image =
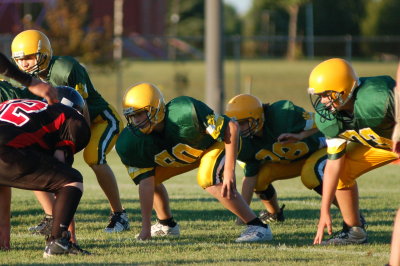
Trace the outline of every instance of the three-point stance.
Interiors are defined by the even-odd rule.
[[[161,183],[166,179],[195,168],[199,167],[197,179],[199,185],[221,202],[225,207],[236,215],[247,224],[247,228],[236,241],[241,242],[263,241],[272,239],[272,234],[268,226],[256,216],[236,190],[235,179],[235,167],[239,138],[238,125],[227,116],[217,115],[205,104],[193,98],[184,96],[178,97],[165,104],[163,97],[158,88],[151,84],[145,83],[140,83],[127,90],[123,100],[124,113],[128,121],[128,125],[121,134],[116,145],[117,151],[134,182],[139,185],[139,192],[142,215],[142,229],[137,238],[145,240],[158,235],[178,235],[179,231],[170,211],[167,192]],[[153,204],[159,221],[156,225],[151,226],[151,215]]]

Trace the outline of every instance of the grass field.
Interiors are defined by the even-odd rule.
[[[233,242],[243,229],[233,224],[236,218],[197,185],[195,172],[176,177],[165,183],[170,194],[174,216],[181,226],[181,237],[177,239],[159,239],[146,242],[136,242],[133,236],[140,231],[140,214],[137,188],[127,175],[126,171],[113,150],[109,157],[109,162],[117,176],[123,203],[129,214],[132,228],[129,232],[111,235],[103,233],[103,229],[107,224],[109,209],[108,202],[98,185],[93,173],[82,161],[80,153],[74,165],[85,175],[85,192],[76,215],[78,238],[82,247],[91,251],[95,256],[83,257],[62,256],[46,260],[42,259],[44,241],[42,237],[30,235],[27,231],[28,227],[37,223],[42,218],[43,214],[32,193],[20,190],[13,190],[12,213],[12,250],[8,252],[0,252],[0,265],[62,264],[69,265],[101,265],[105,264],[122,265],[186,265],[193,264],[216,265],[299,265],[383,265],[388,262],[391,232],[395,211],[400,205],[398,165],[389,165],[366,174],[359,179],[360,197],[360,205],[369,225],[368,229],[370,244],[361,246],[325,247],[311,245],[315,232],[318,219],[320,199],[317,194],[303,187],[299,178],[274,183],[281,203],[286,203],[285,215],[287,219],[284,223],[271,225],[274,238],[271,242],[260,244],[237,244]],[[111,104],[119,108],[121,93],[133,84],[140,81],[148,81],[159,85],[165,95],[167,101],[181,94],[189,95],[204,100],[204,89],[205,71],[203,62],[168,63],[164,62],[124,62],[120,89],[116,84],[118,76],[112,70],[95,67],[88,67],[94,85]],[[240,92],[251,92],[259,97],[265,102],[272,102],[282,99],[289,99],[311,111],[306,91],[309,73],[319,61],[307,61],[289,62],[277,60],[260,60],[240,62]],[[368,76],[388,74],[394,76],[398,62],[368,62],[356,61],[352,63],[360,76]],[[225,80],[226,100],[230,99],[237,91],[237,65],[232,60],[225,63]],[[180,92],[174,88],[174,76],[177,72],[186,75],[189,81],[187,89]],[[334,230],[340,230],[341,218],[337,210],[333,210]],[[257,212],[261,210],[261,204],[257,200],[251,205]],[[238,169],[238,182],[240,190],[241,171]]]
[[[48,259],[42,259],[44,244],[43,237],[28,234],[27,228],[40,220],[43,214],[32,193],[20,190],[13,190],[12,207],[12,251],[0,253],[0,265],[62,264],[69,265],[101,265],[105,264],[122,265],[186,265],[193,264],[216,265],[290,265],[383,265],[388,261],[389,249],[393,218],[400,201],[399,188],[398,165],[389,165],[366,174],[359,179],[360,195],[360,205],[369,225],[368,230],[371,244],[359,246],[327,247],[311,245],[316,229],[320,199],[315,193],[303,187],[299,178],[274,182],[281,203],[286,203],[285,215],[287,219],[283,224],[272,224],[274,239],[269,243],[239,244],[233,242],[243,228],[234,225],[234,217],[196,184],[195,172],[175,177],[165,183],[169,192],[174,215],[181,227],[181,237],[177,239],[159,239],[146,242],[136,242],[133,236],[140,231],[140,219],[137,188],[131,181],[113,150],[108,161],[117,175],[123,203],[129,214],[132,228],[129,232],[118,234],[105,234],[102,230],[106,226],[109,209],[108,204],[91,171],[82,161],[79,153],[75,165],[85,176],[85,192],[76,215],[78,240],[83,247],[95,254],[89,257],[65,256]],[[334,209],[333,216],[335,225],[334,230],[339,230],[341,222],[340,214]],[[261,203],[255,199],[252,206],[257,212],[261,210]],[[238,170],[238,184],[240,182],[242,171]]]
[[[226,61],[224,65],[225,73],[225,103],[238,92],[245,93],[250,92],[257,96],[264,102],[272,102],[283,99],[291,100],[296,104],[310,110],[312,108],[306,91],[308,87],[308,78],[311,71],[320,61],[300,61],[290,62],[283,60],[243,60],[239,65],[234,61]],[[191,96],[201,100],[205,100],[205,65],[202,61],[173,63],[168,62],[129,61],[123,63],[122,73],[117,76],[112,70],[96,67],[88,67],[94,85],[109,102],[119,108],[121,101],[119,97],[124,91],[135,83],[144,81],[153,83],[159,86],[165,96],[166,101],[183,94]],[[388,75],[395,77],[398,62],[386,62],[354,61],[352,63],[359,76],[367,76]],[[175,85],[174,78],[177,73],[187,76],[188,81],[187,90],[177,90]],[[239,80],[239,87],[235,84]]]

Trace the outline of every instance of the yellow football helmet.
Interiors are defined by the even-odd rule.
[[[21,70],[31,74],[36,74],[40,73],[44,71],[48,68],[50,61],[52,57],[52,50],[51,45],[49,40],[45,34],[37,30],[27,30],[18,34],[13,40],[11,45],[12,57],[17,64]],[[17,59],[21,59],[29,55],[36,55],[36,65],[31,68],[27,70],[22,69],[18,64]]]
[[[249,126],[247,130],[241,132],[242,137],[251,137],[262,129],[265,119],[263,106],[260,100],[256,97],[252,95],[246,94],[241,94],[232,98],[228,103],[226,107],[226,115],[234,119],[238,122],[247,121]]]
[[[359,85],[359,78],[350,64],[350,63],[343,59],[337,58],[332,58],[321,63],[314,68],[311,73],[309,79],[309,85],[308,92],[310,95],[312,104],[317,112],[326,119],[331,120],[334,118],[339,108],[346,104],[352,97],[354,91]],[[325,97],[329,97],[329,101],[328,105],[321,104],[321,98],[322,94]]]
[[[165,104],[163,96],[161,92],[155,85],[148,83],[139,83],[128,89],[125,94],[123,98],[123,113],[126,118],[128,122],[128,126],[135,129],[139,129],[142,133],[146,134],[150,134],[153,130],[155,126],[163,120],[165,116]],[[143,121],[139,124],[135,124],[133,118],[134,115],[143,111],[146,112],[147,120]]]

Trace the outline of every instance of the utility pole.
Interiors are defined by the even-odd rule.
[[[121,63],[122,65],[122,60],[123,42],[122,38],[123,32],[123,4],[124,0],[114,0],[114,36],[113,45],[114,43],[113,58],[115,63],[116,69],[116,92],[117,110],[121,112],[122,111],[122,107],[120,103],[122,99],[123,95],[123,77]]]
[[[205,46],[206,72],[206,81],[206,85],[205,92],[206,90],[205,101],[216,113],[223,114],[224,90],[223,55],[222,46],[223,33],[222,4],[221,0],[206,0],[206,16],[205,14],[206,22]]]

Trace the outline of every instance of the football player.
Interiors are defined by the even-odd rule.
[[[395,91],[395,115],[396,123],[392,137],[393,145],[393,151],[400,155],[400,98],[399,100],[400,94],[400,86],[397,84],[400,84],[400,63],[397,70],[397,77],[396,75],[397,85]],[[388,265],[396,266],[400,265],[400,208],[397,212],[394,224],[394,227],[392,235],[391,246],[390,259]]]
[[[38,79],[31,76],[20,70],[8,60],[6,56],[2,53],[0,53],[0,74],[10,78],[18,82],[28,88],[33,94],[37,95],[42,98],[46,99],[49,104],[52,104],[58,102],[57,95],[57,91],[52,86],[47,83],[43,82]]]
[[[24,87],[16,87],[4,80],[0,80],[0,102],[2,102],[13,99],[31,99],[42,100],[42,98],[33,94],[29,90]],[[81,97],[77,92],[75,94],[72,88],[64,86],[57,86],[56,89],[60,98],[73,98],[76,94]],[[48,236],[51,232],[52,218],[45,217],[45,218],[39,231],[34,231],[34,233],[38,233],[42,235]],[[78,247],[75,231],[75,223],[73,219],[68,229],[71,234],[71,241],[75,247],[79,250],[79,245]],[[89,119],[86,104],[82,111],[87,122],[89,123]],[[48,201],[54,202],[53,196],[52,194]]]
[[[315,190],[318,194],[322,195],[322,175],[326,160],[326,140],[316,127],[313,119],[314,115],[288,101],[280,101],[270,104],[264,104],[255,96],[247,94],[241,94],[231,98],[226,107],[226,114],[238,122],[243,140],[242,147],[238,156],[238,160],[244,163],[244,175],[242,190],[242,196],[250,206],[253,191],[258,195],[266,209],[260,213],[260,219],[266,223],[277,221],[284,221],[283,208],[279,208],[276,191],[271,182],[301,176],[302,182],[307,188]]]
[[[316,112],[316,122],[318,129],[327,137],[327,144],[328,158],[324,172],[323,193],[318,228],[313,244],[362,244],[368,242],[367,233],[360,219],[359,211],[357,178],[364,173],[398,159],[398,155],[392,152],[392,143],[391,138],[395,122],[394,115],[394,92],[395,82],[390,76],[363,77],[359,78],[350,63],[340,58],[332,58],[321,63],[312,70],[309,79],[309,93]],[[326,227],[329,234],[332,234],[332,221],[330,213],[330,206],[335,195],[344,220],[343,229],[326,241],[323,240],[324,231]]]
[[[76,210],[83,192],[83,181],[81,173],[71,167],[74,155],[86,146],[90,138],[90,127],[81,112],[84,107],[84,102],[81,96],[74,90],[70,88],[73,93],[59,93],[61,103],[50,105],[43,101],[26,99],[17,99],[6,101],[0,104],[1,129],[0,135],[0,249],[10,249],[10,215],[11,187],[22,189],[46,191],[56,194],[53,210],[54,224],[47,240],[43,257],[65,254],[90,254],[86,251],[80,252],[70,243],[70,234],[67,230]]]
[[[105,232],[120,232],[129,229],[129,224],[128,217],[121,203],[117,182],[113,172],[107,163],[106,158],[106,154],[112,149],[123,126],[120,118],[115,109],[105,101],[103,97],[96,91],[90,79],[86,70],[78,61],[71,57],[67,56],[53,56],[50,42],[46,35],[39,31],[35,30],[27,30],[18,34],[13,40],[11,47],[13,59],[20,69],[55,86],[66,85],[74,88],[80,93],[87,103],[90,116],[92,137],[84,152],[84,158],[86,163],[92,168],[96,175],[99,184],[109,201],[111,208],[111,214],[109,223],[105,229]],[[46,221],[51,221],[51,203],[49,195],[38,192],[36,194],[44,209],[46,216],[50,215],[50,219],[45,219],[38,226],[30,228],[35,231],[40,231],[46,225]]]
[[[269,227],[256,216],[236,190],[235,179],[235,164],[238,150],[239,134],[237,124],[226,116],[217,115],[204,103],[190,97],[184,96],[178,97],[165,104],[160,90],[154,85],[147,83],[139,83],[128,89],[123,98],[123,110],[128,123],[118,139],[116,149],[123,163],[127,166],[129,174],[135,183],[139,185],[139,190],[142,218],[142,229],[137,239],[146,240],[153,236],[166,235],[179,235],[179,226],[173,219],[169,206],[168,196],[162,182],[176,175],[198,167],[197,181],[200,186],[221,202],[223,206],[239,217],[247,224],[247,228],[235,242],[251,242],[272,240],[272,234]],[[151,216],[153,201],[158,220],[155,225],[151,226]]]

